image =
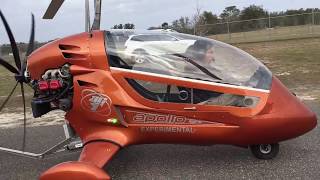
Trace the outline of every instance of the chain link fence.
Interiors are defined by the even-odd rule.
[[[297,14],[292,15],[278,16],[271,16],[264,18],[254,19],[239,21],[226,22],[213,24],[200,25],[195,28],[195,34],[203,36],[207,36],[214,39],[230,43],[254,42],[292,39],[314,37],[320,37],[320,12],[313,12],[309,13]]]

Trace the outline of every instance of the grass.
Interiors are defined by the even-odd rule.
[[[305,25],[303,26],[279,27],[268,29],[259,30],[255,31],[243,32],[227,34],[212,35],[208,37],[214,39],[221,41],[229,43],[240,43],[259,42],[263,42],[281,40],[299,39],[304,38],[316,37],[320,37],[320,25],[314,25],[316,26],[309,25]]]
[[[13,74],[4,68],[5,67],[0,66],[0,96],[6,96],[10,91],[13,87],[15,83],[14,76]],[[1,57],[6,60],[12,65],[14,64],[13,59],[12,57],[6,56],[5,57]]]
[[[0,105],[1,105],[3,101],[9,94],[13,88],[16,83],[14,75],[6,69],[4,67],[0,66]],[[19,84],[14,93],[11,101],[9,101],[8,106],[10,107],[14,107],[19,106],[17,107],[22,107],[22,105],[20,85]],[[32,94],[32,92],[31,88],[25,85],[25,93],[27,97],[27,99],[30,99]],[[15,67],[13,57],[11,56],[7,56],[3,57],[0,57],[6,60],[12,65]]]
[[[301,96],[313,98],[320,102],[320,38],[314,38],[310,39],[301,39],[280,41],[266,42],[239,44],[234,45],[248,52],[260,60],[269,67],[274,74],[289,88],[294,91]]]

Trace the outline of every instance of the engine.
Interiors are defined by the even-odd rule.
[[[77,66],[90,69],[100,69],[107,70],[107,62],[105,50],[105,36],[103,31],[97,31],[90,34],[86,33],[82,33],[53,41],[41,47],[35,51],[28,57],[27,66],[27,70],[28,74],[26,76],[30,82],[35,92],[34,97],[31,104],[32,104],[33,114],[35,118],[39,117],[55,109],[60,109],[67,112],[72,108],[73,92],[73,79],[76,75],[71,73],[70,68],[73,66]]]
[[[73,88],[72,76],[70,73],[70,66],[71,65],[67,64],[58,69],[47,70],[42,76],[39,80],[32,80],[31,83],[32,87],[35,91],[34,96],[31,103],[32,107],[33,115],[36,118],[40,117],[45,114],[53,110],[59,109],[64,111],[68,111],[72,108]]]

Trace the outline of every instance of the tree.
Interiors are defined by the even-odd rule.
[[[126,23],[124,26],[124,29],[135,29],[135,25],[130,23]]]
[[[251,5],[251,6],[245,8],[241,11],[240,18],[242,20],[256,19],[261,18],[268,17],[268,12],[264,10],[262,6]]]
[[[162,29],[168,29],[169,28],[169,24],[166,22],[165,22],[161,25]]]
[[[135,29],[135,25],[131,23],[125,23],[127,24],[122,25],[124,24],[114,25],[112,29]]]
[[[240,11],[236,6],[228,6],[230,7],[226,7],[220,15],[221,18],[226,21],[234,21],[239,19]]]
[[[150,27],[146,30],[154,30],[161,29],[161,27],[157,27],[151,26],[153,27]]]
[[[246,20],[255,19],[264,18],[268,17],[268,12],[265,10],[264,10],[262,6],[251,5],[251,6],[245,8],[241,11],[240,18],[242,20]],[[249,21],[245,23],[242,23],[240,28],[241,28],[242,31],[249,31],[266,28],[269,26],[268,23],[268,21],[264,20],[260,20],[262,21]]]
[[[214,24],[218,22],[218,18],[216,14],[215,16],[212,12],[206,11],[204,11],[201,16],[202,20],[204,24]]]
[[[214,34],[218,31],[217,30],[214,26],[214,29],[213,26],[205,26],[207,24],[214,24],[218,23],[218,18],[216,14],[215,16],[212,12],[206,11],[204,11],[201,15],[199,20],[198,23],[197,34],[201,35],[210,34]],[[204,26],[200,26],[203,25],[205,25]]]
[[[193,27],[190,21],[189,17],[181,17],[181,18],[172,22],[172,27],[171,25],[172,29],[173,29],[179,32],[184,33],[192,34],[193,32]]]
[[[114,24],[113,29],[123,29],[123,25],[121,24],[117,25],[115,25]]]

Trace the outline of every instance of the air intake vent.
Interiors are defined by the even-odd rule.
[[[62,45],[60,44],[59,46],[60,50],[68,50],[75,51],[79,51],[82,49],[80,47],[72,45]]]
[[[64,58],[68,59],[81,60],[85,60],[87,56],[85,55],[87,54],[79,54],[81,53],[77,54],[79,53],[67,52],[62,52],[62,53],[64,57]]]
[[[61,51],[64,58],[68,60],[87,60],[88,54],[86,51],[82,51],[80,47],[79,46],[71,45],[60,44],[59,47],[59,48]]]
[[[94,88],[98,86],[97,85],[89,82],[79,80],[77,81],[79,85],[79,86],[84,87],[90,88]]]

